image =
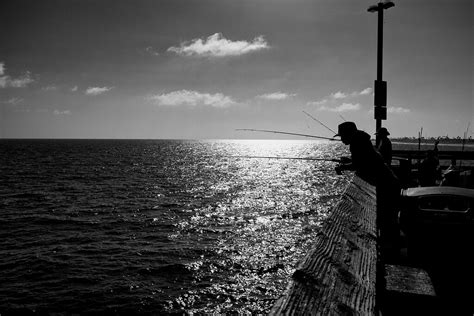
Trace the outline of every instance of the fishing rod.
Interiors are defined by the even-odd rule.
[[[468,125],[466,131],[465,130],[463,137],[464,135],[462,142],[462,147],[461,152],[465,151],[464,150],[467,137],[469,131],[470,125],[471,122],[469,120]],[[462,165],[462,160],[461,158],[459,167],[463,166]]]
[[[238,131],[244,131],[263,132],[279,134],[291,135],[307,137],[312,138],[322,139],[334,141],[339,141],[339,139],[332,138],[320,136],[310,135],[306,134],[294,133],[271,130],[253,129],[235,129]]]
[[[330,131],[335,134],[337,134],[337,132],[336,132],[317,119],[310,114],[303,110],[302,112],[311,118]]]
[[[423,127],[421,127],[421,131],[418,134],[418,151],[421,151],[421,142],[423,131]]]
[[[348,121],[341,115],[338,116],[345,122]]]
[[[320,158],[302,157],[289,157],[269,156],[226,156],[224,157],[231,158],[239,158],[260,159],[277,159],[298,160],[319,161],[323,161],[340,163],[343,161],[340,159]]]
[[[420,157],[422,155],[420,155],[421,153],[421,142],[423,130],[423,127],[421,127],[421,129],[418,133],[418,151]],[[418,160],[418,166],[420,166],[421,161],[419,157]]]
[[[462,144],[462,151],[464,151],[465,144],[467,139],[468,131],[469,133],[470,123],[472,122],[468,122],[468,125],[466,131],[464,132]]]

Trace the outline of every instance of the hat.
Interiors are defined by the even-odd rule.
[[[386,128],[385,127],[382,127],[378,130],[379,131],[374,134],[376,135],[378,134],[383,135],[390,135],[390,134]]]
[[[345,134],[346,135],[351,133],[357,131],[356,123],[348,121],[338,125],[338,133],[333,137],[340,136],[343,134]]]

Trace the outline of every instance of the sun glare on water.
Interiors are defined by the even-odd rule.
[[[336,175],[333,170],[334,164],[326,161],[308,161],[285,159],[251,158],[247,156],[304,157],[333,158],[337,151],[336,145],[326,142],[283,140],[235,140],[231,141],[214,141],[209,149],[216,154],[215,165],[209,171],[219,169],[220,175],[209,189],[207,195],[224,194],[217,203],[189,210],[194,216],[183,220],[179,227],[184,229],[174,237],[178,239],[190,231],[200,231],[204,238],[213,230],[216,241],[210,253],[190,263],[197,281],[206,285],[201,292],[192,291],[179,298],[181,304],[186,306],[186,311],[210,313],[234,312],[247,313],[266,313],[284,289],[299,260],[307,253],[322,222],[347,184],[347,179]],[[213,298],[208,301],[202,301],[203,296]]]

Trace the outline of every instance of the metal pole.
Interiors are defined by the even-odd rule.
[[[384,9],[382,3],[378,3],[378,33],[377,54],[377,80],[382,80],[383,60],[383,13]]]
[[[379,2],[377,5],[373,5],[368,8],[368,12],[372,13],[376,12],[378,13],[377,46],[377,79],[375,80],[374,93],[374,116],[376,120],[376,134],[382,126],[382,120],[387,119],[387,83],[383,80],[382,76],[383,68],[383,11],[395,5],[392,1],[383,1],[385,2]],[[377,134],[376,139],[376,145],[379,146],[380,139]]]
[[[377,81],[382,82],[383,62],[383,12],[384,10],[383,5],[380,1],[378,4],[378,36],[377,43]],[[377,117],[376,122],[376,128],[375,132],[378,132],[382,126],[382,119]],[[376,146],[378,146],[380,142],[380,138],[377,133],[376,137]]]

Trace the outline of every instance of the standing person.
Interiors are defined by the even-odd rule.
[[[442,177],[441,186],[459,186],[460,182],[460,170],[456,165],[456,159],[453,158],[449,167],[443,172]]]
[[[381,127],[378,132],[374,133],[379,137],[379,143],[377,147],[377,149],[382,156],[385,163],[389,166],[391,166],[392,154],[392,145],[390,140],[388,137],[390,134],[386,128],[385,127]]]
[[[373,145],[370,139],[370,135],[363,131],[358,130],[354,122],[344,122],[338,126],[338,133],[334,136],[340,136],[343,143],[350,146],[351,158],[347,163],[342,163],[336,167],[336,172],[340,172],[343,170],[354,170],[359,177],[376,187],[377,203],[377,226],[380,232],[380,239],[382,248],[386,249],[386,253],[388,257],[397,254],[399,242],[398,212],[397,208],[401,187],[398,179]]]
[[[439,140],[435,141],[434,150],[428,150],[426,153],[426,157],[421,163],[419,167],[419,182],[420,186],[437,186],[437,181],[440,177],[439,167],[438,148]]]

